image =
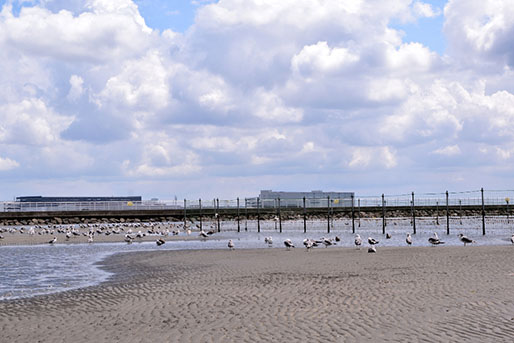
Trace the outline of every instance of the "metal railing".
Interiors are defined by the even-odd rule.
[[[385,206],[389,208],[415,206],[415,207],[434,206],[444,207],[448,205],[453,207],[480,206],[502,205],[508,207],[511,199],[514,198],[514,190],[475,190],[477,191],[430,193],[426,193],[417,195],[413,193],[407,194],[372,196],[356,196],[352,198],[343,198],[331,199],[330,197],[324,198],[275,199],[241,198],[224,200],[220,199],[204,200],[200,199],[196,200],[141,201],[137,202],[116,201],[66,202],[28,202],[10,201],[0,202],[0,211],[5,212],[83,211],[131,211],[197,209],[225,209],[246,208],[250,209],[261,208],[326,208],[347,208],[352,206],[356,208],[379,207]]]

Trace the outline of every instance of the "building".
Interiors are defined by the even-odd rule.
[[[141,203],[143,197],[139,196],[103,197],[99,196],[93,197],[65,197],[22,196],[16,197],[16,201],[4,204],[4,211],[50,211],[73,210],[118,210],[126,208],[131,208],[133,205]]]
[[[280,207],[304,207],[303,200],[305,197],[305,207],[327,207],[330,200],[330,207],[344,207],[352,205],[352,197],[354,197],[354,192],[324,192],[321,190],[314,190],[310,192],[290,192],[266,190],[261,190],[259,197],[259,206],[264,208],[277,207],[280,200]],[[257,198],[248,199],[250,206],[257,206]]]

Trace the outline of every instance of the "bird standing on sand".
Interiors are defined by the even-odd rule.
[[[513,245],[514,243],[514,233],[511,237],[511,241]]]
[[[375,245],[371,245],[368,249],[368,253],[376,253],[377,251]]]
[[[290,239],[286,239],[284,242],[285,247],[286,245],[287,250],[290,250],[290,248],[294,248],[295,247],[291,240]]]
[[[272,246],[273,242],[272,236],[269,236],[264,238],[264,242],[268,244],[269,247]]]
[[[362,245],[362,240],[359,234],[357,234],[355,238],[354,244],[355,244],[358,249],[360,249],[361,243]]]
[[[477,242],[469,238],[461,233],[461,234],[458,235],[460,240],[460,241],[464,243],[464,246],[466,246],[466,244],[471,243],[475,243]]]
[[[432,245],[433,246],[441,244],[444,244],[444,241],[441,241],[438,236],[436,232],[434,232],[434,237],[429,237],[428,240]]]
[[[234,250],[234,244],[231,238],[228,242],[228,247],[230,250]]]
[[[307,250],[308,252],[314,245],[314,241],[312,239],[308,239],[308,238],[303,240],[303,243]]]
[[[323,244],[324,244],[326,248],[331,245],[333,245],[332,239],[329,239],[324,237],[321,239]]]
[[[56,243],[57,239],[55,236],[54,238],[47,243],[52,244]]]
[[[412,245],[412,238],[410,233],[407,233],[406,242],[409,246]]]
[[[371,237],[368,237],[368,242],[370,245],[374,245],[379,243],[380,242]]]

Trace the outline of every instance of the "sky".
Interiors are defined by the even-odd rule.
[[[218,0],[171,1],[157,0],[0,0],[0,201],[24,195],[69,196],[141,195],[145,199],[198,199],[252,197],[264,189],[280,191],[351,191],[359,195],[422,193],[484,189],[512,189],[514,167],[514,3],[510,0]]]

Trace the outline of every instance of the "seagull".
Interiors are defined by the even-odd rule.
[[[410,233],[407,233],[406,242],[409,246],[412,245],[412,238]]]
[[[340,242],[341,240],[339,236],[335,236],[335,240],[336,242]]]
[[[55,236],[54,238],[47,243],[52,244],[56,243],[57,239]]]
[[[434,237],[429,237],[428,240],[432,245],[433,246],[441,244],[444,244],[444,241],[441,241],[438,236],[436,232],[434,232]]]
[[[389,233],[386,234],[386,239],[389,239],[393,236]]]
[[[295,247],[291,240],[290,239],[286,239],[284,242],[285,247],[286,245],[287,250],[290,250],[291,246],[293,248]]]
[[[303,243],[307,250],[308,251],[312,248],[319,245],[312,239],[308,238],[303,240]]]
[[[208,237],[207,233],[205,231],[201,230],[199,236],[206,238]]]
[[[324,237],[321,239],[326,248],[331,245],[333,245],[332,240]]]
[[[459,238],[464,244],[465,247],[467,245],[465,244],[471,243],[475,243],[477,242],[469,238],[461,233],[460,235],[459,233]]]
[[[355,238],[355,241],[354,242],[358,249],[360,249],[361,243],[362,245],[362,240],[359,234],[357,234]]]
[[[165,244],[165,240],[161,238],[160,238],[157,240],[156,241],[157,246],[161,246],[161,245]]]
[[[231,250],[235,249],[234,248],[234,244],[231,238],[228,242],[228,248]]]
[[[368,249],[368,253],[376,253],[377,251],[375,245],[372,244]]]
[[[273,243],[272,236],[268,236],[270,237],[265,237],[264,240],[264,242],[268,244],[268,246],[271,246]]]
[[[374,239],[375,238],[368,237],[368,242],[370,245],[374,245],[379,243],[380,242]]]
[[[514,233],[511,237],[511,241],[513,245],[514,243]]]

